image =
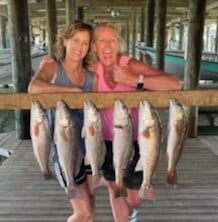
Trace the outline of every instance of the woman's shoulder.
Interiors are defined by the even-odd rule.
[[[39,68],[39,69],[44,70],[53,71],[57,69],[58,65],[58,61],[57,61],[51,57],[46,56],[46,57],[43,58],[40,63]]]
[[[39,65],[39,69],[37,73],[35,74],[38,76],[44,79],[47,79],[49,81],[53,81],[55,78],[57,74],[57,69],[58,65],[57,61],[53,60],[49,60],[48,62],[48,60],[44,61],[42,60],[41,64]]]

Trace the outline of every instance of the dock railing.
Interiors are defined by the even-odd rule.
[[[0,93],[0,110],[27,110],[31,108],[31,101],[37,100],[42,104],[45,109],[50,108],[54,108],[58,100],[62,99],[72,108],[82,108],[85,101],[91,100],[95,103],[98,108],[112,107],[116,99],[120,99],[129,107],[138,107],[139,101],[145,99],[149,101],[154,107],[168,107],[169,104],[169,100],[173,98],[178,100],[182,105],[187,106],[218,106],[218,89],[205,89],[203,90],[189,90],[167,91],[158,91],[153,92],[149,91],[135,92],[90,92],[68,93],[58,93],[40,94],[18,93]]]

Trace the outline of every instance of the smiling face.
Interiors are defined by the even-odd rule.
[[[73,61],[79,61],[84,59],[88,52],[90,44],[90,35],[88,31],[77,31],[79,32],[75,32],[73,36],[71,38],[67,39],[64,40],[64,44],[66,48],[66,57],[70,58]]]
[[[108,66],[116,64],[117,60],[117,56],[119,52],[119,47],[118,34],[116,30],[112,27],[106,26],[108,27],[105,27],[101,26],[103,27],[98,27],[95,31],[94,48],[100,61],[104,66]]]

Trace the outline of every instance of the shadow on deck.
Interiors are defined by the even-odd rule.
[[[157,202],[144,201],[139,210],[138,222],[170,222],[168,221],[187,222],[202,221],[207,222],[211,221],[218,222],[218,145],[218,137],[212,136],[189,139],[186,142],[184,152],[178,166],[179,185],[175,188],[170,188],[165,186],[166,161],[164,151],[153,181],[154,187],[157,193]],[[71,213],[71,209],[67,199],[63,190],[56,181],[44,181],[42,178],[35,160],[33,154],[30,140],[19,141],[15,139],[14,133],[9,133],[5,134],[1,134],[0,140],[0,146],[14,151],[10,158],[6,160],[0,168],[0,221],[9,222],[50,222],[64,222]],[[111,222],[113,221],[109,204],[107,191],[105,187],[97,188],[96,201],[96,222]],[[4,143],[1,142],[4,137]]]

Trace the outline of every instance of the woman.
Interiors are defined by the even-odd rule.
[[[65,31],[60,36],[56,46],[56,58],[48,63],[47,61],[43,63],[31,82],[28,89],[30,93],[50,93],[92,91],[96,90],[97,77],[90,71],[86,67],[91,41],[92,43],[93,30],[91,26],[85,23],[77,21],[67,27]],[[73,209],[73,214],[68,218],[67,222],[94,222],[94,194],[90,192],[91,181],[92,181],[91,175],[86,175],[85,166],[82,164],[79,175],[76,176],[75,181],[82,194],[83,198],[74,198],[69,200]],[[55,171],[60,184],[65,188],[65,180],[59,166],[57,153],[55,145],[53,147],[53,159]],[[81,131],[83,124],[83,111],[74,109],[72,112],[77,122],[78,127]],[[50,109],[49,113],[50,121],[53,129],[54,123],[54,113]],[[84,154],[84,142],[81,138],[81,149]]]
[[[91,65],[92,69],[97,73],[99,79],[98,82],[98,91],[102,92],[113,91],[135,91],[138,85],[147,90],[177,90],[181,89],[181,85],[178,79],[174,76],[163,72],[127,56],[123,54],[123,42],[119,34],[118,30],[114,25],[107,23],[97,24],[94,30],[94,37],[93,50],[96,55],[96,62]],[[126,222],[130,221],[134,222],[138,221],[136,216],[137,211],[133,209],[140,205],[141,201],[138,196],[138,190],[140,186],[142,178],[142,172],[134,172],[134,169],[139,157],[138,150],[138,145],[136,140],[137,134],[138,123],[136,110],[131,109],[131,115],[134,123],[135,139],[135,146],[136,154],[129,170],[128,174],[125,179],[126,186],[128,189],[128,193],[127,198],[123,197],[115,198],[114,193],[115,189],[112,151],[113,129],[113,109],[103,109],[104,137],[106,142],[107,150],[106,160],[103,169],[105,178],[108,180],[108,187],[111,207],[114,219],[115,222]],[[141,80],[141,84],[137,84],[140,82]]]

